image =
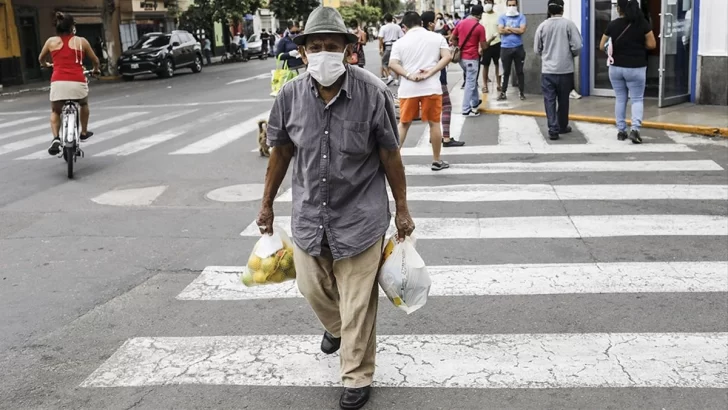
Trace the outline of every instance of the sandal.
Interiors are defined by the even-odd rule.
[[[487,86],[483,86],[485,87],[482,87],[481,91],[483,92],[481,93],[489,93],[489,90]]]

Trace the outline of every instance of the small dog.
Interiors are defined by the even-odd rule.
[[[258,149],[261,156],[270,157],[270,149],[267,143],[267,126],[268,124],[266,120],[259,120],[258,123],[259,132],[258,135]]]

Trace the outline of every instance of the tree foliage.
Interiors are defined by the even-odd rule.
[[[357,20],[361,26],[367,23],[373,23],[379,21],[382,17],[382,13],[380,9],[372,6],[363,6],[359,3],[355,3],[348,6],[342,6],[338,9],[344,20],[347,26],[352,19]]]
[[[214,30],[213,28],[213,24],[215,17],[215,10],[211,0],[196,0],[187,10],[180,15],[179,24],[180,28],[196,34],[197,29],[204,29],[208,37],[212,39]]]
[[[381,11],[382,15],[389,13],[393,15],[397,14],[402,10],[403,6],[400,0],[368,0],[366,5],[377,8]]]
[[[212,5],[214,12],[213,19],[217,21],[231,21],[236,24],[241,21],[246,14],[253,14],[261,7],[262,1],[260,0],[204,0]]]
[[[320,5],[319,0],[269,0],[269,9],[275,14],[278,19],[298,21],[305,20],[312,11]]]
[[[405,4],[405,11],[416,11],[417,6],[415,1],[413,0],[407,0]]]

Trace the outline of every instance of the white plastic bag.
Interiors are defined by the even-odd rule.
[[[393,248],[385,247],[384,255],[385,259],[380,269],[378,277],[378,283],[392,303],[403,310],[408,314],[414,312],[426,304],[431,282],[425,263],[415,249],[415,239],[407,236],[403,242],[396,242],[395,238],[390,239],[388,244],[394,243]]]
[[[296,273],[293,258],[293,247],[292,243],[282,227],[275,226],[273,235],[263,234],[254,247],[251,253],[246,266],[241,276],[241,280],[244,285],[249,287],[273,283],[280,283],[289,280],[295,279]]]

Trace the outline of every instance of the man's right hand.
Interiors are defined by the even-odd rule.
[[[268,206],[262,205],[259,212],[258,217],[256,222],[259,228],[261,234],[266,234],[273,235],[273,228],[274,214],[272,206]]]
[[[381,48],[379,51],[380,56],[383,56],[384,52],[383,48],[382,50]]]

